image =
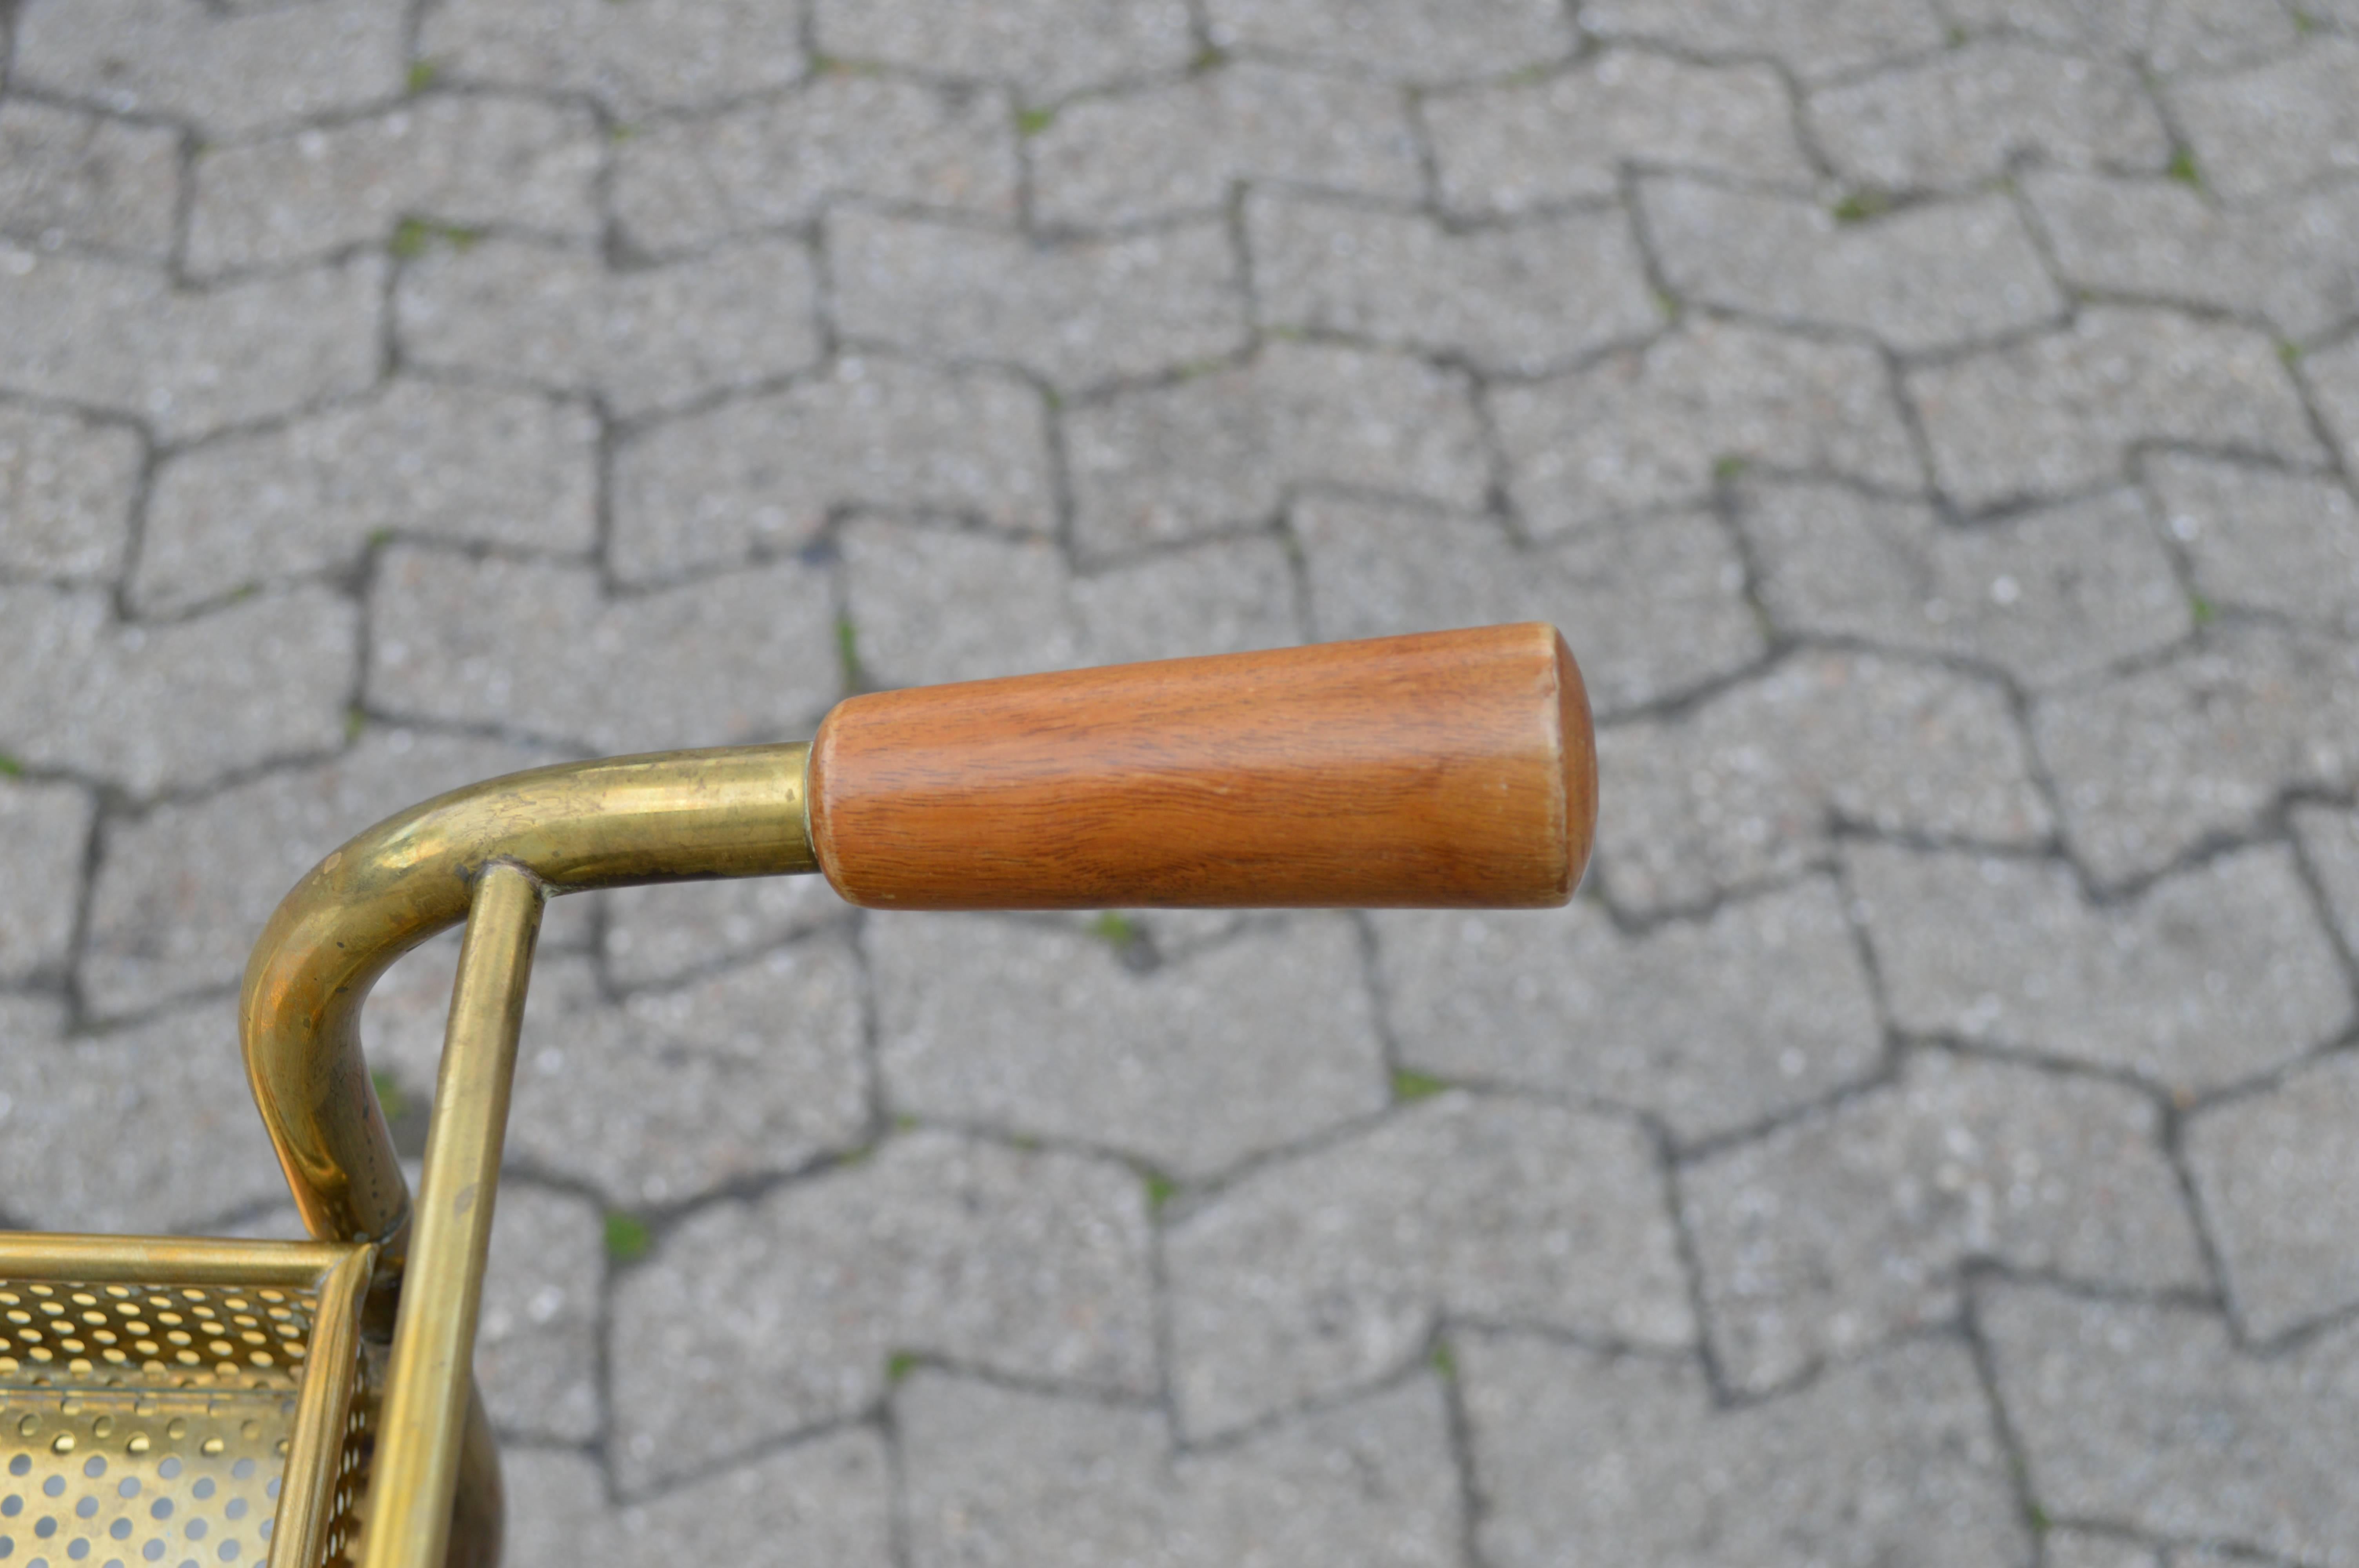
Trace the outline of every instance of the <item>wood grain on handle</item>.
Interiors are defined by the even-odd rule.
[[[1565,903],[1587,862],[1596,807],[1594,757],[1586,694],[1571,654],[1552,627],[1532,623],[1059,673],[860,696],[837,706],[821,726],[809,763],[811,839],[828,881],[855,904],[904,909],[1036,909],[1137,906],[1542,906]]]

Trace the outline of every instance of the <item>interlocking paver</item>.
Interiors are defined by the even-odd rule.
[[[1830,0],[1801,5],[1760,5],[1752,0],[1599,0],[1582,8],[1580,25],[1592,35],[1609,39],[1654,42],[1712,56],[1768,56],[1808,82],[1849,74],[1864,67],[1938,49],[1944,39],[1941,19],[1928,0]]]
[[[16,984],[39,974],[63,971],[81,900],[83,864],[94,816],[94,804],[88,793],[69,784],[0,783],[0,885],[9,890],[5,902],[0,903],[0,983]]]
[[[141,440],[128,428],[8,405],[0,405],[0,573],[60,580],[110,579],[118,569],[126,553],[131,513],[143,458]]]
[[[179,184],[179,137],[168,128],[137,124],[35,102],[10,100],[0,103],[0,232],[22,242],[88,245],[161,261],[171,248]]]
[[[553,761],[554,757],[494,742],[373,730],[341,757],[301,770],[268,773],[198,799],[161,805],[134,820],[110,822],[92,894],[88,933],[78,977],[89,1007],[102,1015],[133,1014],[173,996],[238,983],[249,946],[281,897],[324,855],[358,831],[406,806],[476,780]]]
[[[2069,493],[2121,477],[2125,450],[2142,442],[2175,442],[2267,455],[2295,463],[2315,462],[2320,455],[2305,413],[2273,345],[2258,331],[2164,311],[2108,307],[2085,309],[2072,325],[2053,334],[1906,373],[1907,387],[1925,428],[1938,481],[1948,493],[1967,508]]]
[[[2253,207],[2223,210],[2180,180],[2125,180],[2058,172],[2027,177],[2022,188],[2050,239],[2063,279],[2078,288],[2187,303],[2262,317],[2290,339],[2310,339],[2359,314],[2359,289],[2348,260],[2359,242],[2359,184],[2283,197]]]
[[[594,238],[600,224],[593,186],[603,160],[602,135],[587,110],[500,96],[431,94],[375,116],[203,151],[195,161],[187,264],[198,275],[311,261],[357,244],[386,243],[405,217],[465,227],[491,225],[575,240]]]
[[[2349,1325],[2267,1361],[2239,1352],[2216,1314],[2189,1307],[2075,1298],[2043,1287],[1994,1285],[1979,1305],[2002,1403],[2025,1454],[2028,1490],[2049,1516],[2104,1519],[2169,1536],[2258,1551],[2339,1568],[2354,1561],[2359,1513],[2345,1480],[2359,1456],[2352,1437],[2359,1429],[2359,1336]]]
[[[2347,950],[2359,951],[2359,814],[2321,806],[2301,806],[2288,813],[2288,822],[2304,860],[2319,881],[2325,896],[2328,915]]]
[[[2359,1264],[2349,1249],[2354,1193],[2359,1193],[2359,1145],[2350,1131],[2359,1121],[2359,1057],[2345,1052],[2289,1074],[2265,1092],[2205,1110],[2190,1119],[2186,1131],[2187,1159],[2225,1272],[2228,1295],[2244,1333],[2266,1340],[2359,1301]]]
[[[2127,64],[2082,59],[2007,38],[1995,38],[1810,95],[1805,110],[1815,138],[1838,173],[1853,183],[1885,190],[1962,190],[1976,188],[2022,164],[2064,168],[2160,171],[2170,158],[2170,140],[2156,105]]]
[[[1066,457],[1072,478],[1076,543],[1097,555],[1181,540],[1273,518],[1290,486],[1324,483],[1415,495],[1467,507],[1480,505],[1491,473],[1467,376],[1403,356],[1325,345],[1275,341],[1244,365],[1191,376],[1169,385],[1139,389],[1070,411],[1065,419]]]
[[[1869,1075],[1882,1060],[1882,1033],[1866,973],[1832,882],[1814,877],[1756,898],[1725,903],[1709,917],[1623,935],[1598,905],[1586,900],[1552,913],[1389,912],[1375,915],[1390,1027],[1403,1065],[1446,1080],[1490,1083],[1603,1098],[1655,1113],[1683,1141],[1720,1135],[1801,1105]]]
[[[2150,1098],[2121,1086],[1931,1051],[1909,1055],[1897,1079],[1820,1116],[1685,1168],[1680,1200],[1702,1275],[1705,1319],[1722,1374],[1737,1390],[1765,1390],[1814,1367],[1958,1316],[1962,1260],[1990,1259],[2017,1270],[2135,1290],[2203,1289],[2210,1281],[2175,1176],[2161,1146],[2161,1110]]]
[[[2146,57],[2155,71],[2167,75],[2211,71],[2274,57],[2297,44],[2303,32],[2296,9],[2272,0],[2169,0],[2157,9]]]
[[[1167,85],[1067,105],[1029,141],[1033,212],[1043,223],[1105,227],[1222,210],[1237,180],[1246,179],[1408,201],[1422,194],[1422,178],[1403,95],[1378,84],[1287,70],[1252,61],[1235,60]]]
[[[1460,1341],[1475,1476],[1489,1505],[1476,1530],[1486,1561],[1509,1568],[1560,1563],[1570,1543],[1607,1542],[1632,1560],[1746,1568],[1908,1562],[1944,1568],[2026,1560],[2032,1552],[2010,1489],[2007,1465],[1966,1347],[1951,1338],[1917,1342],[1831,1374],[1797,1395],[1734,1411],[1716,1411],[1701,1371],[1690,1361],[1610,1355],[1525,1334],[1465,1334]]]
[[[1550,62],[1570,53],[1575,40],[1559,7],[1543,0],[1482,0],[1453,4],[1449,0],[1209,0],[1212,38],[1219,46],[1304,59],[1406,81],[1430,81],[1502,73]]]
[[[852,506],[966,514],[1007,530],[1047,533],[1056,522],[1047,416],[1038,391],[1014,377],[992,372],[940,370],[878,356],[847,356],[810,381],[658,424],[622,443],[614,460],[612,559],[618,577],[637,581],[741,560],[755,548],[795,549],[811,541],[833,510]]]
[[[690,107],[787,84],[799,78],[807,68],[799,34],[804,6],[790,0],[635,0],[626,7],[608,10],[603,0],[449,0],[424,14],[418,37],[420,55],[464,81],[596,96],[624,115],[666,107]]]
[[[1081,645],[1090,662],[1117,663],[1288,645],[1304,640],[1294,569],[1284,544],[1273,537],[1259,536],[1211,541],[1075,579],[1070,595]],[[1226,917],[1212,912],[1170,911],[1158,917],[1167,926],[1195,922],[1225,927]]]
[[[2346,471],[2359,470],[2359,335],[2331,350],[2308,355],[2299,362],[2300,378],[2311,392],[2317,410],[2341,452]]]
[[[374,652],[368,676],[368,701],[399,713],[474,724],[501,724],[613,752],[799,738],[838,693],[840,679],[832,609],[821,573],[796,562],[753,568],[706,583],[607,600],[587,568],[468,558],[438,551],[403,547],[386,551],[378,565],[371,603]]]
[[[1647,233],[1671,287],[1687,299],[1784,322],[1865,332],[1904,352],[1948,348],[2022,330],[2058,317],[2064,306],[2013,206],[1999,196],[1919,206],[1865,222],[1847,223],[1809,200],[1730,190],[1690,178],[1647,179],[1640,189]]]
[[[1223,223],[1202,220],[1116,239],[1039,246],[1006,232],[845,209],[827,223],[827,248],[838,328],[848,337],[907,348],[916,353],[995,362],[1031,371],[1067,391],[1163,372],[1225,355],[1243,346],[1246,327],[1235,258]]]
[[[750,956],[844,916],[847,908],[821,877],[806,875],[701,883],[664,884],[616,890],[603,895],[607,911],[602,948],[607,975],[619,986],[630,988],[681,979],[693,971]]]
[[[886,1568],[893,1563],[889,1460],[878,1433],[862,1427],[812,1439],[620,1508],[610,1508],[599,1469],[590,1459],[570,1452],[511,1448],[501,1454],[506,1490],[510,1501],[503,1558],[521,1568],[656,1568],[682,1560],[769,1563],[780,1568]]]
[[[1016,1562],[1067,1568],[1117,1562],[1178,1568],[1266,1567],[1315,1561],[1346,1561],[1376,1568],[1440,1568],[1461,1562],[1463,1503],[1454,1484],[1448,1418],[1438,1384],[1428,1377],[1213,1451],[1173,1455],[1163,1418],[1152,1410],[1064,1399],[919,1370],[893,1397],[896,1429],[901,1434],[911,1562],[922,1568]]]
[[[1029,96],[1046,101],[1093,86],[1171,71],[1186,65],[1195,52],[1187,7],[1179,0],[1015,0],[982,8],[956,0],[912,0],[907,4],[879,6],[862,0],[813,0],[814,27],[821,52],[828,57],[887,63],[939,75],[1019,81]]]
[[[2359,40],[2331,36],[2278,60],[2226,75],[2192,77],[2166,86],[2168,102],[2192,146],[2197,167],[2207,182],[2229,199],[2245,199],[2303,187],[2359,170]]]
[[[2057,785],[2066,841],[2076,857],[2103,882],[2113,883],[2160,869],[2206,841],[2249,835],[2283,791],[2301,786],[2346,788],[2357,762],[2346,741],[2359,718],[2359,665],[2349,646],[2267,626],[2224,627],[2166,662],[2051,696],[2033,706],[2032,739]]]
[[[497,1430],[576,1442],[595,1436],[603,1424],[599,1384],[598,1323],[604,1271],[603,1217],[594,1206],[576,1196],[512,1181],[499,1187],[475,1346],[475,1365],[488,1411]]]
[[[871,1408],[886,1390],[888,1356],[928,1353],[1004,1376],[1143,1396],[1155,1381],[1146,1205],[1137,1177],[1120,1164],[1059,1152],[1026,1152],[923,1130],[892,1140],[866,1160],[749,1202],[737,1200],[700,1210],[667,1236],[648,1261],[616,1282],[610,1334],[633,1351],[611,1368],[616,1438],[609,1453],[626,1489],[701,1469],[716,1459]]]
[[[1420,102],[1420,114],[1430,139],[1440,200],[1445,207],[1472,216],[1512,215],[1571,200],[1614,198],[1625,166],[1680,169],[1754,181],[1807,185],[1814,176],[1797,137],[1785,88],[1775,71],[1760,65],[1707,67],[1639,50],[1608,49],[1543,81],[1430,94]]]
[[[1266,326],[1329,334],[1453,355],[1491,369],[1536,373],[1649,334],[1662,324],[1628,221],[1619,212],[1580,212],[1525,221],[1510,227],[1451,233],[1424,216],[1258,194],[1248,197],[1244,213],[1259,321]]]
[[[809,223],[836,197],[853,196],[1009,218],[1016,212],[1017,178],[1016,114],[1002,94],[985,90],[951,90],[849,70],[832,70],[782,96],[756,100],[708,117],[665,120],[634,131],[615,148],[612,204],[623,232],[636,247],[653,254],[687,253],[734,236]]]
[[[2090,1530],[2066,1528],[2050,1530],[2042,1537],[2042,1562],[2049,1568],[2166,1568],[2161,1553],[2136,1541]]]
[[[381,354],[385,264],[375,256],[199,290],[181,290],[156,267],[71,254],[42,255],[0,247],[0,386],[138,416],[167,439],[182,439],[283,415],[320,399],[359,391],[376,378]]]
[[[1060,925],[899,914],[871,919],[865,940],[877,987],[878,1062],[887,1105],[893,1111],[1112,1147],[1180,1175],[1201,1176],[1382,1109],[1387,1097],[1380,1041],[1353,930],[1339,917],[1310,915],[1137,975],[1106,940]]]
[[[133,1027],[92,1037],[64,1039],[60,1010],[44,1000],[0,998],[0,1205],[15,1221],[46,1231],[160,1233],[220,1219],[285,1195],[285,1184],[239,1065],[234,1000],[223,997],[171,1011]]]
[[[1700,504],[1710,497],[1715,466],[1732,460],[1778,471],[1831,472],[1891,489],[1918,489],[1924,479],[1880,359],[1864,346],[1828,343],[1723,322],[1692,321],[1652,344],[1556,380],[1495,390],[1489,400],[1510,466],[1510,491],[1528,528],[1546,538],[1628,510]]]
[[[2136,493],[2125,489],[1970,528],[1945,524],[1926,503],[1876,498],[1834,484],[1763,484],[1744,489],[1737,514],[1759,567],[1761,600],[1780,627],[1800,634],[1854,637],[1892,647],[1912,647],[1991,661],[2030,687],[2052,686],[2170,644],[2193,626],[2188,598]]]
[[[2092,5],[2078,0],[1943,0],[1943,7],[1955,24],[1973,32],[1993,31],[2023,36],[2093,56],[2141,57],[2152,30],[2158,0],[2126,5]]]
[[[102,592],[29,586],[0,588],[0,668],[22,673],[0,685],[0,749],[24,762],[81,770],[139,795],[201,785],[229,773],[300,753],[330,752],[342,742],[358,651],[357,616],[348,600],[315,588],[253,597],[195,620],[152,627],[119,625]],[[272,694],[267,703],[250,700],[262,690]]]
[[[15,22],[11,84],[40,88],[114,112],[184,118],[207,136],[229,137],[337,110],[380,103],[399,95],[404,84],[404,16],[398,8],[367,0],[323,0],[299,6],[226,12],[182,0],[89,0],[89,4],[30,5]]]
[[[2029,775],[2027,752],[1997,689],[1936,666],[1864,654],[1806,652],[1679,715],[1610,727],[1600,734],[1601,799],[1615,803],[1600,844],[1599,872],[1614,904],[1637,913],[1696,906],[1729,891],[1784,879],[1823,856],[1837,822],[1878,832],[2020,846],[2038,844],[2050,831],[2049,815]]]
[[[412,362],[571,391],[595,392],[621,415],[647,414],[717,392],[778,379],[817,363],[816,277],[809,250],[798,240],[754,240],[712,250],[698,257],[639,271],[611,273],[593,254],[493,237],[477,243],[438,243],[403,267],[395,292],[396,333]]]
[[[2359,510],[2347,489],[2330,479],[2175,454],[2158,454],[2145,463],[2145,479],[2159,503],[2170,535],[2180,543],[2190,562],[2198,592],[2212,603],[2267,611],[2347,630],[2359,623]]]
[[[253,434],[225,438],[165,460],[156,471],[130,596],[142,611],[173,611],[248,587],[351,569],[375,536],[435,537],[538,553],[584,556],[596,541],[597,422],[587,408],[529,393],[403,378],[368,399]]]
[[[1704,513],[1680,512],[1603,525],[1538,548],[1512,546],[1495,518],[1322,496],[1306,500],[1293,510],[1320,636],[1332,638],[1385,635],[1421,629],[1533,619],[1553,621],[1573,640],[1594,710],[1608,714],[1675,695],[1756,662],[1766,647],[1756,618],[1743,596],[1744,567],[1727,530]],[[1626,592],[1631,580],[1649,584],[1643,596]]]
[[[887,687],[929,684],[1066,667],[1081,662],[1071,619],[1065,612],[1067,569],[1053,544],[1040,537],[1020,539],[862,519],[846,527],[840,544],[844,561],[845,603],[862,672],[873,684]]]
[[[1656,1346],[1685,1344],[1694,1331],[1661,1179],[1648,1141],[1631,1124],[1549,1105],[1451,1092],[1420,1104],[1342,1142],[1262,1167],[1169,1227],[1164,1249],[1173,1396],[1183,1432],[1197,1437],[1245,1425],[1292,1404],[1375,1384],[1416,1360],[1443,1314],[1569,1331]]]
[[[1905,1030],[1948,1034],[2139,1075],[2179,1091],[2198,1092],[2256,1076],[2304,1054],[2346,1027],[2353,1006],[2340,966],[2303,897],[2289,855],[2280,848],[2252,849],[2163,880],[2128,903],[2092,909],[2065,869],[2050,864],[1862,845],[1846,860],[1895,1022]]]

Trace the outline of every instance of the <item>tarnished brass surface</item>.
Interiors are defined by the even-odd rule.
[[[0,1557],[65,1562],[267,1561],[272,1568],[301,1568],[339,1559],[349,1541],[358,1473],[366,1462],[365,1412],[373,1401],[358,1321],[375,1253],[365,1246],[0,1234]]]
[[[529,969],[542,911],[542,892],[531,874],[508,862],[494,862],[478,879],[460,960],[425,1157],[412,1249],[401,1292],[388,1384],[383,1407],[362,1562],[373,1568],[440,1568],[448,1547],[472,1391],[472,1357]],[[495,1450],[479,1444],[466,1451],[472,1463],[497,1467]],[[496,1538],[486,1552],[479,1541],[468,1541],[469,1556],[496,1559]],[[471,1531],[498,1531],[496,1516],[468,1520]]]

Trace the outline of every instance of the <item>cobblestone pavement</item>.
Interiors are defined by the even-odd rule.
[[[509,1453],[515,1563],[1396,1564],[2359,1565],[2359,0],[32,0],[11,17],[0,153],[0,1217],[17,1227],[288,1231],[291,1218],[234,1061],[229,988],[276,897],[347,832],[446,785],[560,756],[802,735],[848,689],[1532,616],[1560,622],[1589,669],[1603,726],[1604,835],[1583,896],[1560,914],[861,916],[812,882],[656,890],[554,909],[528,1022],[480,1365]],[[369,1048],[416,1148],[452,957],[446,941],[403,963],[373,1009]]]

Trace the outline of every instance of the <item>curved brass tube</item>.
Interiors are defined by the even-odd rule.
[[[642,882],[816,871],[805,806],[806,743],[650,754],[538,768],[456,790],[384,821],[329,855],[287,895],[266,927],[247,968],[241,998],[241,1034],[250,1084],[307,1227],[317,1239],[378,1243],[381,1279],[397,1278],[406,1260],[409,1197],[359,1048],[358,1016],[371,985],[406,950],[465,917],[475,876],[495,859],[522,865],[552,893]]]

